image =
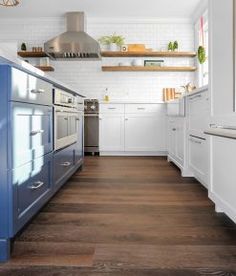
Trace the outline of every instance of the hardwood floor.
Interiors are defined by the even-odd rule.
[[[191,178],[183,179],[175,166],[166,162],[165,158],[157,158],[87,157],[83,171],[75,174],[59,193],[49,202],[37,216],[16,239],[14,244],[11,262],[0,266],[0,275],[15,276],[53,275],[58,276],[90,275],[123,276],[156,275],[171,276],[236,275],[236,227],[226,216],[214,213],[214,206],[207,196],[207,192],[198,182]]]

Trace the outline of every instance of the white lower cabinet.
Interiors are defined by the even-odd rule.
[[[99,125],[99,145],[100,151],[104,152],[109,151],[124,151],[124,114],[103,114],[100,116]]]
[[[208,178],[207,180],[208,172],[208,141],[204,138],[191,135],[189,135],[189,166],[193,173],[196,179],[198,179],[207,189],[208,183]]]
[[[123,108],[121,104],[102,104],[100,110],[102,111],[100,115],[99,138],[100,155],[166,155],[166,110],[165,105],[161,104],[123,104]],[[117,112],[123,112],[121,113],[115,113]]]
[[[209,139],[211,139],[211,149],[210,156],[211,172],[209,192],[209,197],[213,200],[216,205],[216,210],[224,212],[227,215],[236,223],[236,202],[235,198],[236,192],[236,171],[235,167],[236,161],[236,140],[232,139],[225,138],[213,136]]]
[[[157,114],[151,114],[130,114],[125,116],[125,151],[148,152],[154,152],[158,151],[162,152],[166,151],[165,126],[165,120],[162,115],[160,118]]]
[[[168,157],[178,166],[182,169],[184,166],[184,162],[185,148],[184,150],[185,142],[185,118],[177,117],[172,117],[174,118],[169,118],[168,127]]]

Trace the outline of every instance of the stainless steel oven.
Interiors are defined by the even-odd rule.
[[[78,138],[79,126],[81,115],[82,112],[76,95],[74,95],[59,89],[55,89],[54,92],[54,139],[55,151],[65,147],[77,142]]]

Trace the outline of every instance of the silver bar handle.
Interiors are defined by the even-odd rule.
[[[72,166],[70,165],[73,163],[69,162],[65,162],[61,164],[61,166],[66,167]]]
[[[107,109],[112,110],[116,110],[116,108],[114,107],[110,107]]]
[[[46,92],[45,91],[44,89],[33,89],[32,88],[31,93],[37,94],[41,94]]]
[[[222,125],[210,124],[211,129],[212,128],[230,130],[236,130],[236,126],[232,126]]]
[[[189,100],[193,100],[199,98],[203,97],[202,96],[200,93],[199,95],[193,96],[189,98]]]
[[[32,136],[39,134],[45,133],[44,132],[44,130],[34,130],[36,131],[31,131],[30,134]]]
[[[145,108],[137,108],[137,110],[145,110]]]
[[[36,190],[42,187],[45,183],[41,181],[37,181],[36,183],[35,181],[33,185],[28,187],[30,190]]]

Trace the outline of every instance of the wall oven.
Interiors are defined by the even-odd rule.
[[[54,140],[55,150],[58,150],[77,142],[78,138],[79,126],[83,106],[82,102],[78,102],[79,97],[77,96],[56,88],[54,91]]]

